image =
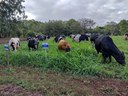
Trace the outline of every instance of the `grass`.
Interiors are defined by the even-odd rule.
[[[95,49],[91,43],[89,42],[91,41],[84,41],[79,43],[71,41],[73,40],[69,38],[66,38],[67,41],[71,44],[72,48],[70,52],[68,53],[66,53],[57,49],[57,43],[54,42],[52,37],[50,40],[42,41],[40,41],[39,48],[39,50],[37,51],[28,51],[27,43],[26,41],[22,42],[21,41],[21,45],[17,52],[9,51],[10,59],[9,57],[10,65],[17,66],[28,66],[36,68],[40,68],[43,71],[47,70],[51,70],[59,72],[65,72],[70,74],[74,74],[88,76],[93,76],[104,77],[113,78],[128,79],[128,63],[127,65],[128,59],[127,60],[128,54],[128,44],[127,46],[128,41],[122,40],[124,39],[120,36],[114,36],[116,37],[112,37],[114,42],[121,51],[124,51],[126,58],[126,65],[124,66],[121,65],[116,62],[114,58],[113,58],[111,63],[107,64],[102,64],[100,63],[102,58],[101,54],[97,54]],[[5,65],[6,64],[5,51],[3,47],[5,45],[1,44],[0,47],[0,52],[1,64]],[[46,53],[45,53],[44,49],[41,48],[41,46],[43,42],[44,42],[48,42],[49,46],[49,47]],[[11,72],[15,70],[5,70]]]

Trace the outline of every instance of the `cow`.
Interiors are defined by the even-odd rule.
[[[91,44],[92,43],[94,43],[96,39],[96,37],[97,39],[99,35],[97,34],[92,34],[90,37]]]
[[[27,39],[28,40],[32,38],[31,36],[28,36]]]
[[[101,52],[102,54],[103,59],[102,63],[105,63],[107,58],[109,58],[109,62],[111,62],[111,56],[113,56],[117,62],[121,64],[121,65],[125,65],[125,57],[124,53],[119,50],[114,43],[112,39],[108,36],[104,35],[100,35],[100,37],[99,35],[97,39],[96,37],[94,44],[95,42],[95,48],[97,51],[97,53]]]
[[[13,51],[17,51],[15,50],[20,47],[20,39],[16,37],[15,38],[11,38],[9,41],[9,46],[11,46],[13,50]]]
[[[50,35],[46,35],[46,39],[50,39]]]
[[[124,34],[124,39],[127,40],[128,40],[128,32]]]
[[[46,36],[44,35],[36,35],[36,38],[41,41],[46,40]]]
[[[72,38],[72,40],[75,36],[75,34],[70,34],[70,38]]]
[[[38,46],[39,42],[36,40],[38,39],[32,38],[28,40],[28,47],[30,52],[31,48],[32,50],[35,49],[33,50],[38,50]]]
[[[78,34],[74,36],[73,40],[77,42],[80,42],[86,40],[88,41],[88,36],[84,34]]]
[[[54,39],[54,40],[57,44],[60,38],[63,39],[61,38],[65,39],[65,36],[63,35],[57,35]]]
[[[60,38],[58,44],[58,49],[61,50],[66,51],[64,52],[69,52],[71,48],[70,44],[62,38]]]

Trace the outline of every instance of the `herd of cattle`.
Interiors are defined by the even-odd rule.
[[[109,36],[105,35],[101,35],[93,34],[89,36],[80,34],[75,34],[77,35],[71,34],[70,37],[73,41],[80,42],[85,40],[88,41],[90,37],[90,41],[95,45],[95,48],[98,54],[100,52],[102,53],[102,57],[103,57],[102,63],[104,63],[108,60],[106,59],[109,58],[109,62],[111,62],[111,56],[113,56],[117,62],[121,64],[121,65],[125,65],[125,57],[124,52],[121,52],[114,43],[112,39]],[[67,43],[65,35],[59,35],[54,38],[54,40],[57,44],[58,42],[58,49],[61,50],[66,51],[64,52],[69,52],[71,50],[71,46],[68,41]],[[34,37],[29,37],[27,38],[28,44],[28,49],[30,50],[32,49],[37,50],[38,48],[39,43],[38,40],[43,40],[50,39],[50,36],[43,36],[37,35],[37,36],[33,38]],[[20,39],[18,38],[11,38],[9,41],[9,47],[10,45],[15,52],[18,47],[19,49],[20,44]],[[128,38],[128,34],[125,34],[124,36],[125,40],[127,40],[126,37]]]

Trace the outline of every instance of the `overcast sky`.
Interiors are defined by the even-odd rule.
[[[28,15],[28,19],[33,19],[44,22],[46,21],[46,22],[50,20],[68,20],[72,18],[76,20],[83,18],[88,18],[94,20],[98,25],[102,25],[106,24],[106,22],[110,21],[114,21],[118,23],[120,20],[124,19],[128,19],[128,0],[26,0],[24,4],[26,13]]]

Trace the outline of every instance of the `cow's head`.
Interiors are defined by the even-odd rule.
[[[93,44],[94,43],[96,39],[97,39],[99,35],[97,34],[93,34],[92,36],[91,34],[90,40]]]
[[[66,52],[70,52],[71,48],[70,44],[68,42],[66,45],[66,49],[65,50]]]
[[[70,50],[70,48],[68,46],[66,49],[66,52],[69,52]]]
[[[39,43],[36,39],[34,44],[36,49],[38,49],[38,47]]]
[[[124,52],[121,52],[117,57],[116,59],[118,63],[123,64],[121,65],[125,65],[125,57]]]

